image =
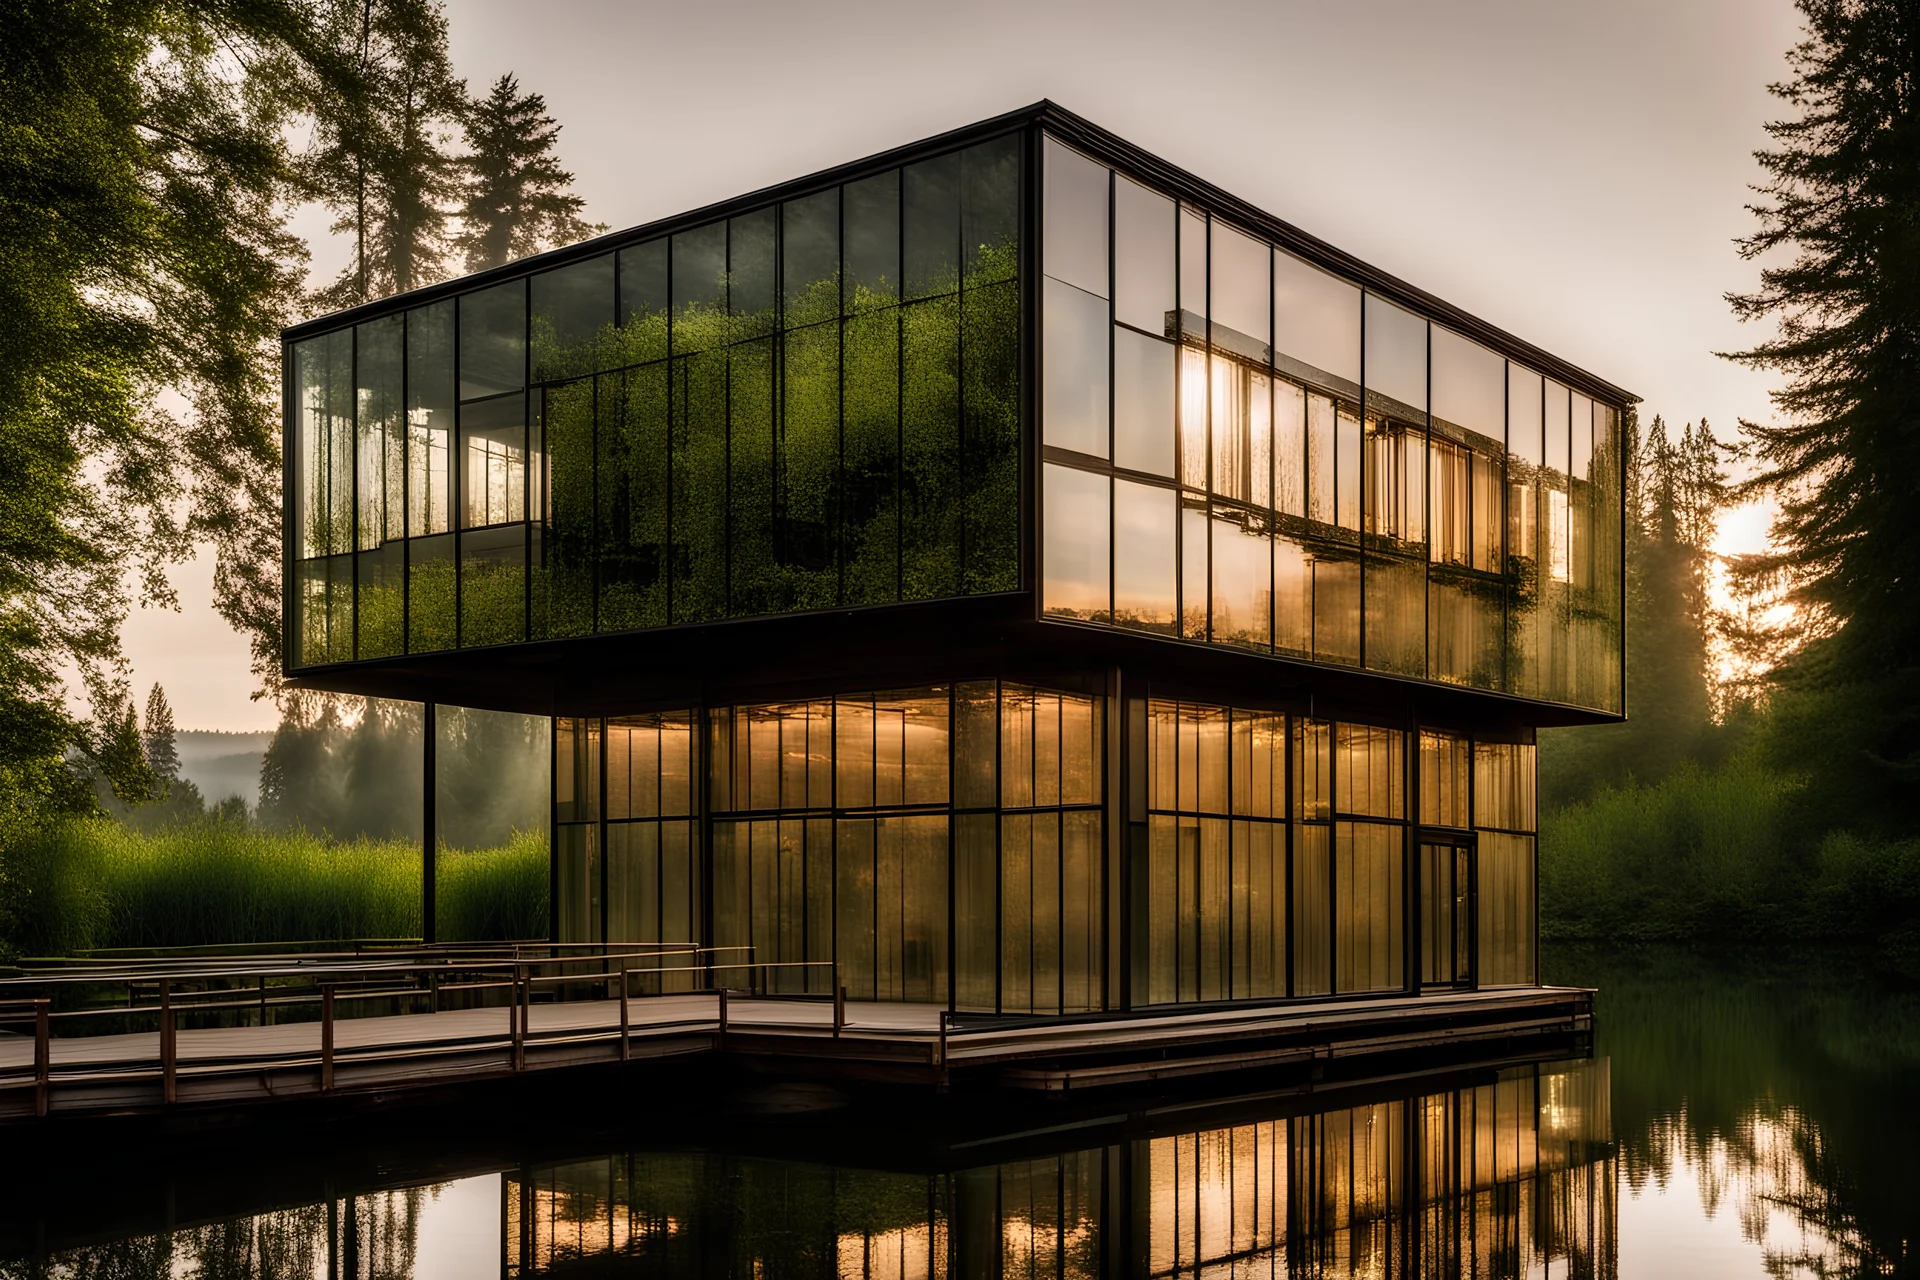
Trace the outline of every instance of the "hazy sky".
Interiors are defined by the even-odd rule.
[[[1712,356],[1757,336],[1733,321],[1721,295],[1754,283],[1730,242],[1753,226],[1744,208],[1766,122],[1781,106],[1766,94],[1800,28],[1789,0],[1268,0],[1263,4],[839,3],[592,3],[450,0],[453,63],[475,93],[511,69],[564,126],[560,150],[593,219],[623,228],[869,154],[1046,97],[1346,250],[1644,397],[1643,416],[1709,417],[1725,436],[1737,418],[1766,416],[1768,380]],[[136,689],[163,682],[182,728],[271,728],[272,707],[251,701],[245,644],[210,609],[211,568],[204,556],[176,571],[181,613],[136,612],[124,631]],[[325,217],[303,216],[302,229],[323,233]],[[317,270],[338,264],[320,247]]]

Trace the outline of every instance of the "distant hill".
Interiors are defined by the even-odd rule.
[[[259,776],[262,757],[273,736],[272,731],[238,732],[185,730],[176,732],[176,747],[181,763],[181,775],[193,782],[209,805],[231,796],[240,796],[251,809],[258,804]]]

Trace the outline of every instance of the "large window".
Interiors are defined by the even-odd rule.
[[[1198,208],[1180,203],[1049,138],[1044,144],[1042,315],[1042,610],[1051,617],[1174,633],[1187,639],[1616,711],[1619,707],[1619,410],[1562,387]]]
[[[659,239],[301,342],[292,350],[295,519],[291,665],[297,667],[418,652],[842,606],[1010,591],[1019,588],[1020,421],[1018,239],[1022,138],[1013,135]]]

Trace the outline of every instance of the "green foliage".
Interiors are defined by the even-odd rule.
[[[561,168],[555,151],[561,127],[547,114],[543,95],[521,92],[516,75],[505,73],[496,80],[486,97],[467,104],[463,123],[469,152],[459,161],[466,177],[461,233],[456,242],[469,271],[479,271],[559,245],[573,243],[606,228],[583,220],[584,199],[570,192],[573,175]]]
[[[151,689],[146,703],[145,720],[142,730],[142,749],[145,762],[157,781],[164,786],[178,778],[180,763],[175,738],[175,729],[171,708],[161,685],[156,682]]]
[[[235,823],[201,823],[142,833],[107,819],[71,819],[12,834],[0,851],[13,906],[4,941],[17,955],[53,955],[100,947],[152,947],[416,937],[421,929],[420,850],[416,842],[381,840],[335,841],[303,831],[264,832]],[[437,890],[441,936],[449,940],[545,937],[548,860],[544,834],[521,834],[496,849],[442,852]]]

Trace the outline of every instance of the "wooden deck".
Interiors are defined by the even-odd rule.
[[[632,998],[623,1035],[619,999],[529,1004],[519,1037],[506,1007],[337,1019],[328,1056],[319,1022],[175,1031],[172,1081],[166,1080],[158,1031],[51,1038],[43,1070],[31,1036],[0,1036],[0,1120],[32,1120],[43,1106],[49,1116],[157,1111],[171,1106],[205,1108],[374,1091],[384,1094],[537,1071],[700,1056],[751,1061],[800,1074],[946,1086],[963,1082],[1061,1093],[1240,1071],[1288,1069],[1319,1075],[1332,1064],[1393,1055],[1494,1053],[1583,1035],[1591,1029],[1591,991],[1566,988],[1523,989],[1019,1020],[958,1017],[931,1005],[851,1003],[837,1029],[832,1003],[706,993]]]

